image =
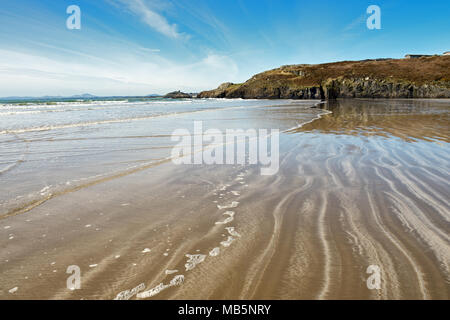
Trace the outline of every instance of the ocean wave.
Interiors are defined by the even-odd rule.
[[[71,128],[93,126],[98,125],[120,123],[135,121],[139,121],[152,119],[162,117],[178,116],[181,115],[222,110],[226,110],[241,109],[245,108],[249,109],[267,107],[272,107],[280,105],[259,105],[253,106],[239,105],[241,106],[221,107],[212,107],[204,109],[189,111],[171,112],[159,114],[155,114],[146,116],[116,119],[109,119],[94,121],[72,123],[62,124],[48,125],[36,127],[21,128],[13,129],[8,129],[0,131],[0,135],[3,134],[17,134],[31,132],[47,131],[54,130]],[[305,106],[311,106],[309,105],[305,104]],[[291,130],[299,127],[297,126]],[[305,124],[301,124],[300,126]]]

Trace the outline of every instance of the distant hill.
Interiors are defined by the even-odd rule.
[[[224,83],[216,89],[199,93],[197,98],[216,98],[273,99],[324,99],[347,98],[450,98],[450,56],[432,56],[413,59],[382,59],[358,61],[349,61],[312,65],[302,64],[285,66],[258,74],[242,84]]]
[[[92,98],[96,98],[97,96],[86,93],[87,94],[75,95],[68,97],[71,98],[76,98],[85,99]]]

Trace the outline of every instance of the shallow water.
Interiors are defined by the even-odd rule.
[[[0,216],[5,215],[50,195],[123,173],[127,171],[157,163],[170,157],[175,142],[171,141],[171,135],[177,128],[193,130],[193,120],[205,121],[204,130],[211,128],[239,128],[246,129],[261,125],[265,128],[291,128],[317,117],[318,112],[309,108],[311,102],[295,103],[294,108],[292,101],[244,100],[183,100],[155,99],[143,102],[111,101],[75,102],[61,102],[55,105],[37,104],[26,105],[10,104],[0,105],[0,181],[4,187],[0,195]]]
[[[205,105],[200,112],[157,118],[3,135],[2,156],[25,155],[24,162],[0,175],[4,200],[2,214],[15,213],[0,220],[0,297],[4,299],[112,299],[116,298],[193,299],[450,299],[450,144],[450,100],[359,100],[339,101],[311,109],[313,101],[207,101],[191,102]],[[202,120],[205,128],[280,128],[280,171],[274,176],[261,176],[258,165],[175,165],[170,162],[156,162],[170,154],[170,134],[175,127],[192,130],[193,120]],[[68,290],[66,268],[70,265],[80,266],[81,274],[81,290]],[[374,265],[381,269],[381,288],[373,291],[366,286],[367,268]],[[29,141],[30,154],[20,152],[18,136]],[[24,207],[17,195],[25,195],[34,204]],[[65,186],[66,181],[87,178],[75,187]],[[53,194],[39,192],[46,182]]]

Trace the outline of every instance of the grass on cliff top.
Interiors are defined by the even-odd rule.
[[[314,65],[300,65],[286,66],[261,73],[256,75],[246,82],[246,84],[257,84],[254,82],[281,82],[304,87],[313,86],[317,86],[327,79],[335,79],[340,77],[347,78],[359,78],[384,79],[396,81],[403,81],[412,82],[418,84],[435,81],[450,81],[450,56],[435,56],[415,59],[395,59],[381,60],[347,61]]]

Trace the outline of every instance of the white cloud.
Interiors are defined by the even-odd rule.
[[[185,39],[188,37],[186,34],[178,32],[176,24],[170,24],[165,17],[151,9],[145,4],[143,0],[119,0],[127,6],[129,10],[140,17],[142,21],[153,29],[162,34],[168,37],[175,39]]]
[[[104,62],[96,59],[85,59],[69,60],[62,58],[48,58],[37,53],[33,54],[29,53],[0,49],[0,96],[10,96],[69,95],[87,92],[98,95],[144,95],[152,93],[165,93],[178,89],[191,92],[215,88],[219,84],[226,81],[236,81],[238,76],[238,68],[234,60],[227,56],[208,54],[197,62],[189,64],[181,64],[156,55],[142,55],[140,49],[136,47],[136,54],[117,56]]]

